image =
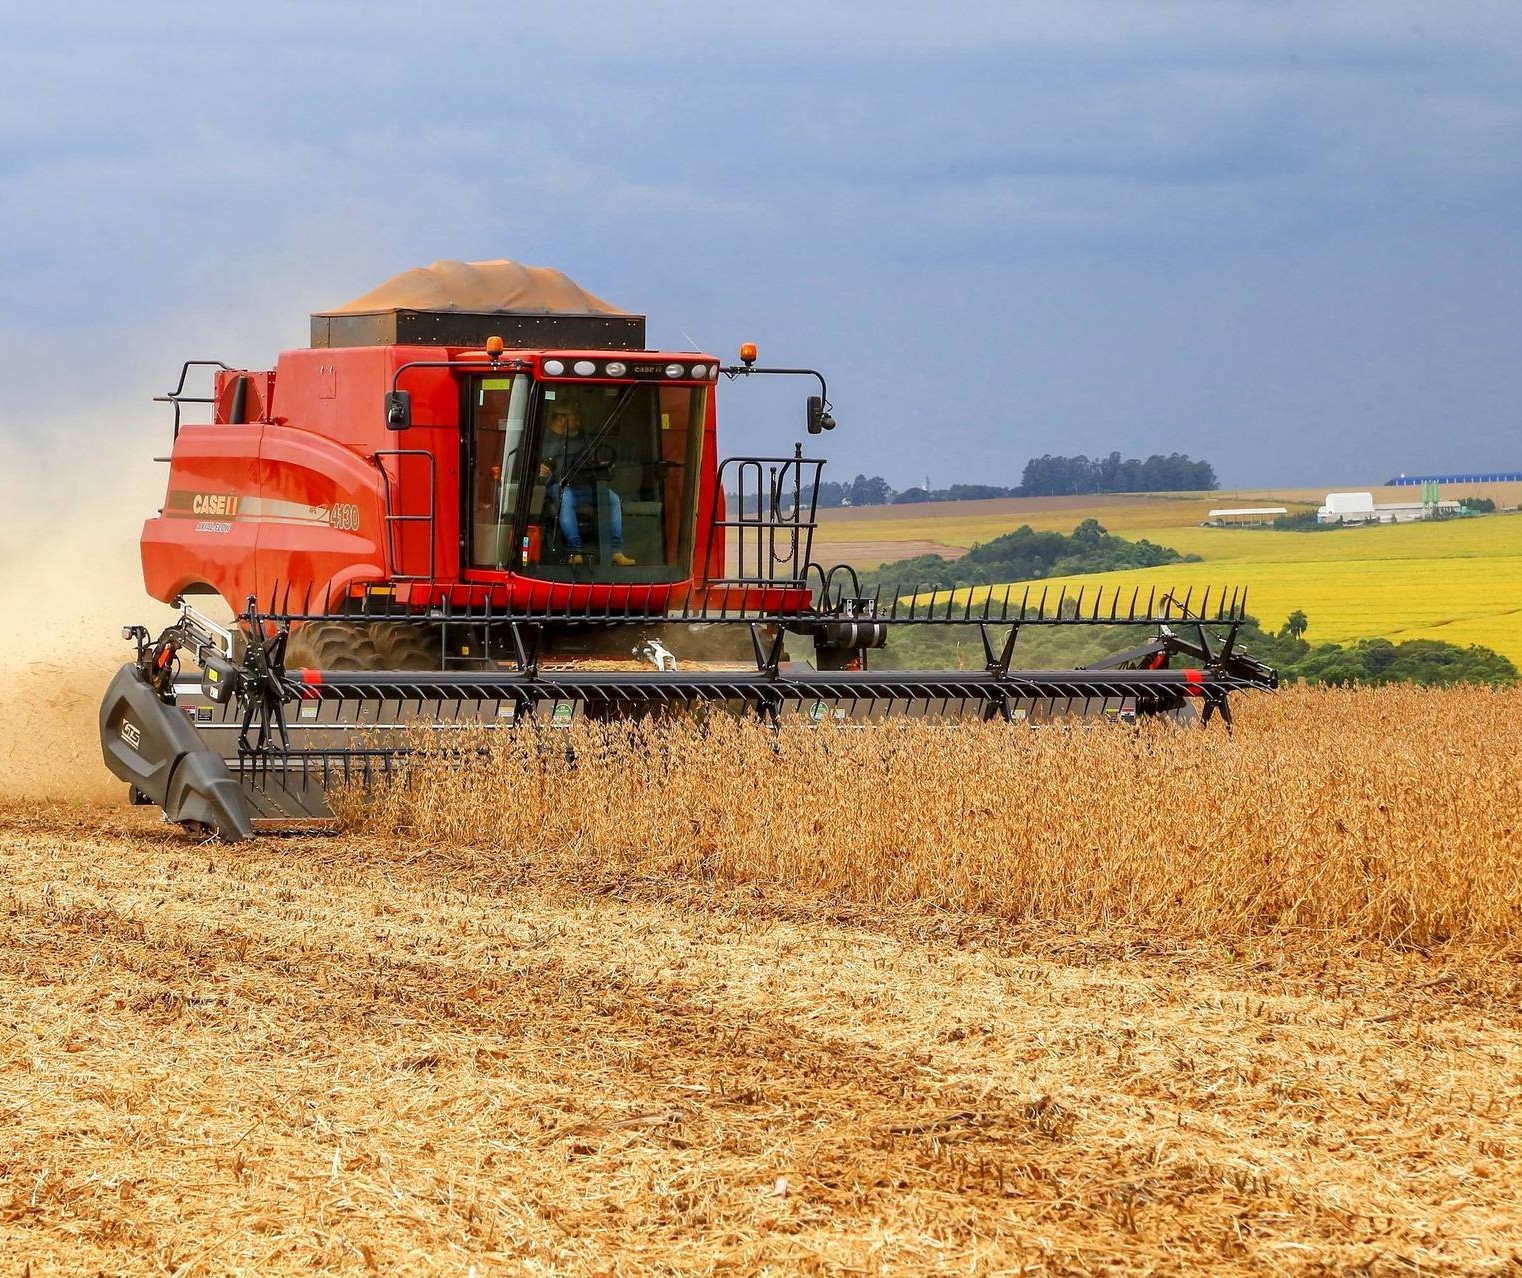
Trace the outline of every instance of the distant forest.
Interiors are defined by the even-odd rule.
[[[1053,577],[1155,567],[1171,563],[1200,561],[1199,555],[1187,555],[1144,539],[1133,541],[1111,534],[1094,518],[1084,519],[1069,536],[1055,531],[1035,531],[1028,525],[974,546],[952,561],[932,553],[889,563],[860,576],[864,586],[953,589],[986,584],[1030,581]]]
[[[1212,466],[1207,461],[1196,461],[1179,453],[1124,459],[1117,450],[1104,458],[1045,456],[1028,460],[1019,485],[953,484],[945,488],[912,487],[899,492],[880,476],[858,475],[848,483],[824,482],[819,485],[817,505],[821,508],[975,500],[992,498],[1214,490],[1220,486]],[[804,490],[805,503],[813,493]]]

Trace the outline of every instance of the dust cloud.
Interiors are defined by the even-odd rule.
[[[16,803],[123,799],[125,789],[101,764],[97,715],[105,684],[132,651],[120,636],[125,623],[161,624],[171,611],[145,594],[137,550],[141,525],[160,505],[168,467],[151,459],[167,449],[167,422],[156,422],[102,441],[98,423],[54,430],[47,443],[27,442],[0,433],[0,800]]]

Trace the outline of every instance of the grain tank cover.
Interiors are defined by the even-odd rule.
[[[481,347],[489,336],[500,336],[509,348],[574,348],[640,350],[645,348],[645,316],[627,313],[583,289],[560,271],[502,260],[473,263],[445,260],[428,267],[408,270],[345,305],[311,315],[311,347],[316,348],[386,345],[428,345]]]

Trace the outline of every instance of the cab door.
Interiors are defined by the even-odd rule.
[[[522,507],[529,491],[524,481],[528,450],[525,435],[532,381],[523,374],[493,374],[468,380],[465,428],[466,476],[462,517],[464,562],[473,569],[508,570],[522,562]]]

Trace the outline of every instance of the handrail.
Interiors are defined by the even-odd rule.
[[[386,544],[391,580],[396,581],[426,581],[430,586],[437,581],[437,544],[435,534],[436,465],[433,451],[425,449],[389,449],[376,451],[373,456],[384,481]],[[399,459],[395,480],[384,464],[383,458],[423,457],[427,460],[428,482],[428,497],[426,514],[397,513],[396,507],[401,505],[402,467]],[[401,556],[397,541],[397,525],[419,522],[427,524],[428,576],[400,571]]]
[[[194,403],[215,404],[216,396],[187,396],[183,394],[190,367],[214,367],[231,372],[231,366],[219,360],[187,360],[182,365],[179,380],[174,389],[164,395],[154,397],[154,402],[166,402],[174,404],[173,440],[177,438],[182,425],[180,407],[181,403]]]
[[[735,483],[735,510],[731,516],[719,518],[716,505],[710,528],[710,546],[720,530],[735,532],[735,576],[711,581],[711,585],[735,586],[756,585],[805,586],[812,557],[812,542],[817,523],[817,496],[824,459],[803,458],[801,444],[792,457],[735,457],[721,461],[715,483],[720,492],[725,491],[726,475]],[[805,483],[805,468],[811,469],[810,481]],[[726,554],[731,550],[726,536]]]

